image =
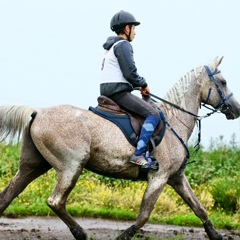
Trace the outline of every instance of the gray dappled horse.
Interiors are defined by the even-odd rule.
[[[76,183],[84,168],[109,177],[128,179],[138,179],[140,168],[128,162],[135,148],[128,142],[120,129],[114,124],[90,111],[67,105],[37,109],[32,107],[20,105],[7,105],[0,107],[0,134],[2,141],[7,137],[11,139],[22,136],[22,143],[19,170],[9,184],[0,194],[0,215],[17,196],[35,179],[53,167],[57,174],[57,181],[52,193],[47,200],[48,206],[66,223],[76,240],[87,239],[87,235],[66,209],[66,202],[69,195]],[[166,100],[188,110],[192,115],[176,109],[164,103],[158,103],[170,125],[186,144],[196,123],[196,117],[201,103],[205,103],[218,109],[229,119],[237,119],[240,114],[240,105],[234,98],[227,86],[226,81],[221,75],[217,68],[223,58],[217,58],[207,66],[202,66],[194,69],[179,80],[166,95]],[[148,184],[143,197],[140,211],[135,223],[121,234],[117,239],[131,239],[134,235],[147,221],[161,192],[167,184],[171,185],[201,220],[210,239],[222,239],[221,235],[213,227],[204,208],[194,194],[184,173],[187,151],[177,136],[167,127],[163,140],[154,153],[154,157],[159,161],[159,171],[146,173]]]

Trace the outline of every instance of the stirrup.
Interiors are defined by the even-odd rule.
[[[144,171],[149,171],[154,172],[158,171],[159,167],[158,161],[152,156],[149,155],[149,152],[146,153],[146,158],[148,162],[148,164],[143,166],[141,166],[141,170]]]

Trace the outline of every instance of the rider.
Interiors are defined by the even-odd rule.
[[[100,87],[100,94],[108,97],[114,101],[120,106],[125,109],[142,116],[145,118],[134,154],[130,157],[130,162],[134,164],[141,165],[142,168],[149,168],[149,164],[146,157],[146,152],[147,146],[154,131],[160,120],[159,112],[147,102],[135,95],[131,93],[135,87],[139,87],[143,97],[149,96],[150,90],[146,81],[146,80],[137,73],[137,69],[134,62],[132,45],[129,43],[135,38],[135,26],[140,24],[131,13],[122,10],[114,15],[111,20],[110,25],[111,30],[115,32],[117,36],[108,37],[107,41],[103,44],[103,48],[106,50],[102,65],[102,77]]]

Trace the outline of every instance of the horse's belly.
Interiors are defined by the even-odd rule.
[[[105,176],[117,178],[132,179],[136,178],[138,175],[138,168],[137,166],[133,166],[129,161],[131,155],[133,151],[132,148],[125,148],[125,150],[116,145],[115,147],[112,146],[108,148],[107,146],[101,146],[101,144],[100,144],[91,150],[90,158],[86,165],[86,168],[94,172]]]

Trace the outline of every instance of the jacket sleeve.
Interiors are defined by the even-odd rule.
[[[132,47],[130,43],[126,41],[123,41],[115,46],[114,49],[115,56],[117,57],[119,65],[125,79],[126,78],[133,86],[134,87],[140,87],[144,88],[148,86],[147,85],[146,80],[137,73],[137,69],[135,64],[133,55],[133,51]]]

